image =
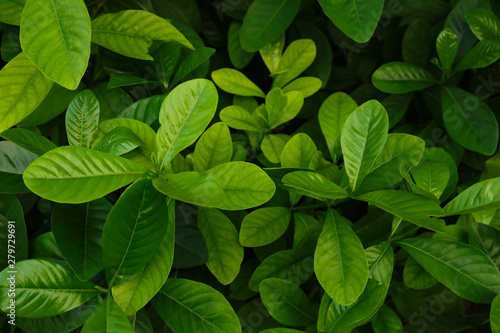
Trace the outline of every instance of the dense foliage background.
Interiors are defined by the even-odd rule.
[[[297,332],[500,332],[500,156],[498,150],[500,105],[500,3],[493,0],[180,0],[0,0],[1,59],[0,90],[0,274],[0,331],[4,332],[229,332],[293,333]]]

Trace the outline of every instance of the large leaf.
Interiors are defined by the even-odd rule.
[[[284,147],[282,151],[281,158],[281,168],[303,168],[307,169],[311,167],[311,162],[316,155],[317,149],[315,144],[311,137],[304,133],[298,133],[288,140]]]
[[[211,76],[213,80],[217,85],[221,89],[229,93],[241,96],[248,96],[265,97],[265,95],[260,88],[256,85],[242,73],[236,70],[228,68],[223,68],[212,72]]]
[[[258,206],[268,201],[274,194],[276,187],[274,183],[271,179],[264,171],[254,164],[243,162],[230,162],[212,168],[208,172],[220,181],[219,182],[224,191],[224,199],[222,203],[216,207],[225,210],[239,210],[246,209]]]
[[[296,171],[289,173],[283,177],[282,181],[284,185],[289,187],[296,192],[320,200],[324,201],[340,199],[348,197],[348,193],[342,188],[325,177],[315,172],[303,171]]]
[[[55,205],[51,215],[51,228],[58,247],[67,262],[79,278],[83,280],[88,280],[98,273],[103,267],[102,258],[102,244],[101,240],[102,232],[106,218],[112,206],[105,198],[78,205],[60,204]]]
[[[239,244],[238,231],[229,218],[217,209],[211,209],[201,208],[198,214],[198,226],[206,242],[209,258],[206,264],[209,269],[221,284],[226,285],[232,282],[238,274],[243,258],[243,247]]]
[[[315,253],[314,262],[315,273],[320,283],[328,295],[338,303],[342,305],[349,305],[355,302],[362,293],[367,283],[368,277],[368,266],[366,254],[362,244],[359,239],[349,225],[348,221],[333,210],[329,209],[327,212],[325,223],[319,238]]]
[[[22,48],[30,60],[49,78],[64,87],[73,90],[77,88],[87,68],[90,55],[91,41],[91,21],[85,3],[81,0],[27,0],[22,14],[20,40]]]
[[[15,274],[15,291],[16,295],[15,299],[16,315],[20,317],[33,318],[52,316],[68,311],[84,303],[99,294],[92,282],[84,282],[80,280],[67,268],[59,264],[50,261],[38,259],[30,259],[22,261],[16,263],[16,273],[10,273],[11,269],[7,268],[0,272],[0,308],[4,313],[9,313],[10,297],[8,297],[10,285],[9,275]]]
[[[324,12],[337,27],[345,34],[359,43],[364,43],[369,41],[375,31],[378,22],[381,16],[384,5],[384,1],[380,0],[355,0],[351,1],[335,0],[318,0]]]
[[[118,281],[115,279],[131,276],[149,261],[162,242],[167,231],[168,221],[168,207],[165,197],[153,187],[151,179],[140,179],[125,190],[111,210],[106,220],[102,235],[103,261],[109,283],[112,287]]]
[[[54,143],[45,137],[38,133],[27,129],[21,128],[12,128],[1,133],[0,136],[9,141],[26,150],[39,156],[57,147]]]
[[[343,92],[336,92],[328,97],[321,105],[318,116],[320,126],[327,143],[331,158],[335,162],[339,159],[342,153],[341,151],[340,140],[342,130],[345,122],[351,113],[357,108],[357,104],[350,96]]]
[[[121,157],[80,147],[59,147],[48,152],[37,159],[24,171],[23,178],[26,186],[35,193],[45,198],[56,202],[67,203],[81,203],[94,200],[132,182],[147,170],[140,166]]]
[[[282,56],[277,69],[278,74],[272,86],[279,87],[283,87],[298,76],[313,63],[316,56],[316,45],[311,39],[300,39],[292,42],[286,49]]]
[[[233,150],[231,137],[229,129],[224,123],[218,122],[205,131],[196,144],[193,157],[194,158],[193,165],[195,171],[202,172],[210,169],[218,165],[226,163],[231,161]]]
[[[442,216],[443,211],[439,205],[433,200],[414,193],[396,190],[379,190],[356,196],[357,200],[365,201],[378,207],[398,217],[406,220],[425,228],[436,231],[445,231],[445,224],[443,220],[431,218],[429,216]]]
[[[178,333],[189,333],[193,332],[206,333],[218,332],[231,333],[241,333],[241,325],[234,311],[223,295],[211,287],[205,284],[189,280],[169,278],[153,301],[153,306],[162,318],[172,330]]]
[[[88,148],[92,145],[94,135],[98,128],[99,122],[99,115],[100,111],[99,107],[99,103],[94,93],[90,90],[85,90],[78,94],[71,102],[68,107],[65,120],[66,126],[66,131],[69,144],[75,146],[79,146]]]
[[[161,221],[167,224],[167,231],[161,243],[149,261],[134,274],[112,287],[113,298],[120,308],[124,311],[126,315],[131,315],[135,313],[149,302],[160,289],[166,281],[173,263],[175,239],[175,201],[171,199],[168,205],[168,214],[167,221]]]
[[[481,68],[489,66],[500,58],[500,41],[487,40],[483,40],[478,43],[468,52],[465,55],[460,61],[455,69],[456,72],[465,70],[471,68]]]
[[[269,244],[278,239],[286,230],[289,224],[291,216],[291,213],[289,209],[285,207],[265,207],[253,211],[245,216],[241,225],[239,240],[242,245],[248,247],[257,247]]]
[[[500,208],[500,178],[491,178],[472,185],[461,193],[447,204],[444,208],[444,213],[446,216],[470,213],[485,210]]]
[[[37,156],[9,141],[0,141],[0,193],[14,194],[28,192],[28,190],[22,180],[22,174],[31,163],[36,160]]]
[[[201,135],[215,114],[218,101],[218,97],[216,89],[212,82],[205,79],[196,79],[181,84],[171,91],[163,103],[160,112],[159,118],[161,126],[158,131],[157,140],[157,144],[159,152],[158,167],[164,167],[180,152],[195,142],[197,138]]]
[[[52,82],[39,71],[27,57],[24,53],[20,53],[0,70],[0,85],[3,89],[0,89],[0,133],[15,125],[34,111],[47,95],[52,87]]]
[[[249,7],[242,24],[240,32],[240,40],[243,49],[248,52],[254,52],[259,50],[268,44],[272,42],[283,33],[293,21],[300,8],[301,0],[257,0]]]
[[[276,278],[270,278],[261,282],[259,286],[259,290],[264,305],[274,319],[284,325],[293,326],[303,326],[315,321],[317,317],[316,311],[312,303],[303,290],[293,282]]]
[[[387,93],[400,94],[424,89],[438,83],[437,79],[430,73],[424,69],[412,64],[399,62],[391,62],[380,67],[373,73],[372,80],[373,85],[380,90]]]
[[[349,178],[350,185],[353,193],[362,182],[374,164],[385,143],[389,124],[387,114],[383,106],[375,100],[371,100],[356,108],[346,120],[341,135],[341,145],[344,156],[345,169]]]
[[[12,25],[20,25],[21,21],[22,11],[23,11],[26,0],[5,0],[0,2],[0,21]]]
[[[434,239],[418,238],[406,239],[398,242],[420,265],[440,282],[452,291],[461,297],[473,302],[482,303],[490,303],[493,299],[500,291],[500,271],[486,255],[478,249],[469,245],[457,242]]]
[[[82,328],[81,333],[88,333],[103,332],[110,333],[134,333],[135,331],[132,327],[126,316],[113,299],[112,295],[108,295],[95,310],[92,316],[87,320]]]
[[[495,14],[492,10],[485,8],[478,7],[480,8],[474,8],[466,12],[464,16],[472,31],[479,40],[493,40],[500,41],[500,20]]]
[[[106,14],[99,17],[92,21],[92,42],[107,48],[113,51],[129,57],[146,60],[154,60],[149,53],[149,49],[155,41],[172,42],[193,49],[192,44],[172,25],[164,19],[146,11],[140,10],[126,10],[116,13]]]

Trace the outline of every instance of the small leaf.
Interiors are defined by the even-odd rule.
[[[256,85],[242,73],[236,70],[228,68],[224,68],[214,71],[211,75],[212,79],[216,84],[219,88],[229,93],[241,96],[253,96],[265,98],[265,95],[260,88]]]
[[[460,61],[456,67],[455,72],[462,71],[472,68],[483,68],[488,66],[492,64],[497,61],[500,57],[500,41],[483,40],[478,43],[468,52],[465,55]]]
[[[98,128],[99,122],[99,116],[100,112],[99,103],[95,95],[92,91],[87,89],[77,95],[70,103],[67,110],[65,120],[67,137],[70,145],[75,146],[79,146],[89,148],[94,139],[94,135]]]
[[[403,325],[400,319],[396,313],[388,306],[384,305],[379,311],[376,316],[372,321],[372,326],[375,333],[398,333],[403,332]]]
[[[322,85],[322,81],[315,77],[301,77],[296,79],[288,84],[283,88],[283,92],[286,93],[292,91],[300,91],[304,98],[310,97],[314,94],[320,89]]]
[[[386,93],[399,94],[420,90],[427,88],[438,83],[435,77],[430,73],[424,69],[412,64],[399,62],[391,62],[380,67],[373,73],[372,80],[373,85],[378,89]]]
[[[278,239],[287,230],[291,217],[291,213],[289,209],[285,207],[265,207],[253,211],[245,216],[241,225],[239,240],[242,245],[246,247],[257,247],[269,244]]]
[[[492,10],[486,8],[482,8],[474,8],[466,12],[464,16],[469,26],[474,34],[480,41],[485,40],[493,40],[500,41],[500,21],[499,19]]]
[[[133,132],[129,128],[125,127],[116,127],[104,135],[98,142],[93,145],[93,149],[115,155],[122,155],[129,152],[142,145],[145,143]]]
[[[229,27],[228,35],[227,40],[227,44],[228,54],[231,62],[236,69],[241,69],[247,66],[249,62],[254,58],[255,52],[248,52],[243,49],[241,45],[240,39],[240,35],[241,23],[237,21],[232,21]]]
[[[283,50],[285,43],[285,34],[281,34],[274,40],[270,42],[263,47],[258,50],[264,62],[269,70],[271,74],[275,74],[280,62],[282,55]]]
[[[459,41],[457,35],[449,28],[445,28],[438,36],[436,42],[436,48],[441,64],[444,69],[450,69],[455,59],[459,46]]]
[[[148,80],[144,78],[129,74],[119,73],[114,73],[116,74],[112,74],[108,83],[107,86],[108,89],[111,89],[119,87],[139,85],[146,84],[159,84],[159,82],[150,80]]]
[[[281,158],[282,153],[287,141],[291,138],[285,134],[266,134],[263,138],[261,145],[261,149],[266,158],[272,163],[280,164]]]
[[[500,178],[491,178],[472,185],[463,191],[446,205],[444,208],[444,212],[445,216],[464,214],[498,208],[500,207]]]
[[[276,72],[278,73],[273,83],[273,87],[282,87],[297,77],[312,64],[316,56],[316,46],[313,40],[307,39],[298,39],[300,40],[293,41],[286,49],[281,58]]]
[[[194,158],[193,165],[195,171],[202,172],[210,169],[218,165],[226,163],[231,161],[233,150],[231,137],[229,129],[226,124],[219,122],[214,124],[204,132],[196,144],[193,157]]]
[[[28,151],[35,154],[40,156],[49,151],[57,147],[54,143],[45,137],[38,133],[27,129],[21,128],[12,128],[1,133],[0,136],[7,140]]]
[[[342,188],[325,177],[314,172],[304,171],[295,171],[285,175],[282,180],[283,184],[288,187],[291,187],[293,191],[303,195],[309,196],[316,199],[328,202],[328,199],[334,200],[348,197],[348,193]]]
[[[120,332],[127,333],[133,333],[135,332],[127,318],[123,312],[118,306],[111,295],[108,295],[95,310],[93,314],[86,322],[82,328],[81,333],[92,333],[97,332],[116,333]]]

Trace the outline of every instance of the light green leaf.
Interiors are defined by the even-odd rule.
[[[26,0],[4,0],[0,2],[0,22],[3,22],[7,24],[20,26],[21,22],[21,18],[24,7]]]
[[[260,88],[256,85],[242,73],[236,70],[228,68],[224,68],[212,72],[211,76],[216,85],[221,89],[229,93],[241,96],[253,96],[265,98],[265,95]]]
[[[315,247],[323,226],[320,222],[310,215],[302,212],[297,212],[293,214],[295,227],[294,234],[294,240],[293,245],[294,249],[302,249],[313,248]]]
[[[418,238],[401,240],[397,243],[405,250],[427,271],[441,283],[459,296],[473,302],[480,303],[489,303],[500,291],[500,273],[498,269],[486,255],[476,248],[469,245],[457,242],[434,239]]]
[[[405,284],[409,287],[413,289],[421,290],[430,288],[439,282],[423,268],[413,257],[409,257],[406,261],[404,266],[403,275],[403,280]]]
[[[16,315],[20,317],[33,318],[37,318],[57,315],[73,309],[98,295],[99,292],[94,288],[94,284],[90,282],[85,282],[78,279],[71,270],[59,264],[50,261],[38,259],[30,259],[22,261],[16,263]],[[5,296],[8,292],[10,283],[8,279],[12,273],[9,273],[10,269],[6,268],[0,274],[0,294],[4,296],[0,298],[0,308],[4,313],[9,313],[10,298]]]
[[[285,207],[265,207],[253,211],[244,217],[240,231],[239,240],[242,245],[246,247],[257,247],[269,244],[278,239],[287,230],[291,217],[291,213],[289,209]]]
[[[39,156],[57,147],[54,143],[45,137],[38,133],[27,129],[21,128],[12,128],[1,133],[0,132],[0,136],[9,141],[26,150]]]
[[[67,137],[70,145],[75,146],[79,146],[89,148],[94,140],[94,135],[98,128],[99,122],[99,116],[100,112],[99,103],[95,95],[92,91],[87,89],[77,95],[70,103],[67,110],[65,120]]]
[[[27,56],[40,70],[47,77],[64,87],[73,90],[77,88],[88,66],[91,44],[91,24],[89,14],[83,0],[28,0],[22,13],[20,39],[22,49]]]
[[[227,107],[222,110],[219,115],[222,121],[230,127],[241,130],[250,131],[260,131],[261,128],[259,123],[252,114],[243,108],[237,105],[233,105]]]
[[[228,333],[241,333],[241,325],[234,311],[223,295],[211,287],[205,284],[185,279],[172,278],[168,279],[156,297],[152,301],[154,307],[161,317],[174,332],[183,333],[196,332],[203,333],[211,333],[215,332]]]
[[[274,88],[267,94],[265,108],[266,109],[267,121],[271,129],[273,129],[293,119],[300,111],[304,103],[304,97],[300,91],[291,91],[285,94],[284,95],[280,88]]]
[[[348,221],[333,210],[329,209],[327,212],[325,223],[319,238],[314,257],[314,265],[316,276],[327,294],[338,303],[342,305],[349,305],[355,302],[363,292],[368,280],[368,266],[366,254],[362,244],[359,239],[349,225]]]
[[[403,325],[400,319],[396,313],[391,308],[386,305],[384,305],[378,312],[376,317],[372,321],[372,326],[375,333],[399,333],[403,332]]]
[[[144,143],[133,131],[126,127],[116,127],[104,135],[98,142],[93,145],[93,149],[115,155],[122,155],[129,152],[142,145],[144,145]]]
[[[251,4],[244,18],[240,32],[240,40],[243,49],[248,52],[254,52],[259,50],[268,44],[272,42],[283,33],[293,21],[300,8],[301,0],[257,0]]]
[[[296,79],[288,84],[283,88],[283,92],[286,93],[292,91],[300,91],[304,98],[310,97],[314,94],[320,89],[322,85],[322,81],[318,78],[314,77],[301,77]]]
[[[56,204],[52,210],[51,219],[51,229],[58,247],[61,253],[72,269],[81,280],[89,280],[103,269],[101,240],[103,227],[112,205],[105,199],[101,199],[78,205],[60,204]]]
[[[138,100],[138,101],[122,110],[119,114],[117,114],[116,118],[128,118],[137,120],[145,123],[148,125],[150,125],[158,119],[161,105],[165,98],[165,95],[157,95]]]
[[[493,11],[489,9],[479,7],[467,11],[464,16],[469,26],[474,34],[480,41],[487,40],[493,40],[500,41],[500,21]]]
[[[207,61],[215,53],[215,49],[206,47],[201,47],[191,52],[180,64],[172,80],[171,86],[173,86],[180,82],[201,65]]]
[[[443,216],[443,211],[439,205],[433,200],[414,193],[396,190],[379,190],[356,196],[355,198],[369,203],[400,218],[404,219],[417,225],[435,231],[445,231],[445,224],[443,220],[431,218],[429,216]]]
[[[443,119],[447,132],[461,145],[466,148],[480,153],[486,155],[491,155],[495,152],[498,145],[499,130],[497,121],[492,111],[487,104],[479,99],[474,95],[459,88],[448,86],[442,88],[441,99],[442,105]]]
[[[321,129],[327,143],[333,161],[335,164],[342,154],[341,150],[340,141],[341,134],[345,121],[349,116],[358,106],[354,100],[350,96],[343,92],[336,92],[328,97],[321,105],[318,116]]]
[[[167,230],[163,239],[160,245],[146,264],[130,277],[124,279],[119,283],[112,287],[112,292],[113,298],[126,315],[132,315],[147,304],[161,288],[167,279],[173,262],[175,239],[175,201],[171,199],[168,203],[168,217],[161,222],[167,224]]]
[[[447,163],[428,161],[422,161],[424,162],[411,170],[411,174],[413,177],[416,186],[435,196],[436,200],[440,197],[446,188],[450,177],[450,172]]]
[[[464,214],[498,208],[500,207],[500,178],[491,178],[472,185],[463,191],[446,205],[444,208],[444,212],[445,216]]]
[[[274,183],[268,175],[260,168],[255,164],[244,162],[229,162],[212,168],[208,172],[216,178],[219,182],[224,191],[224,199],[222,203],[215,208],[227,210],[239,210],[246,209],[258,206],[270,200],[275,193],[276,187]]]
[[[266,158],[272,163],[279,164],[281,161],[281,157],[284,146],[285,148],[286,142],[291,138],[285,134],[266,134],[263,138],[261,145],[261,149]]]
[[[39,71],[27,57],[24,53],[20,53],[0,70],[0,85],[3,89],[0,89],[0,133],[15,125],[34,111],[47,95],[52,87],[52,82]]]
[[[202,172],[210,169],[218,165],[226,163],[231,161],[232,153],[233,153],[231,136],[229,129],[225,123],[219,122],[214,124],[204,132],[196,144],[193,157],[194,159],[193,163],[195,172]]]
[[[238,274],[243,258],[244,251],[238,240],[238,231],[229,218],[217,209],[210,209],[200,208],[198,215],[198,226],[206,242],[209,258],[206,264],[209,269],[221,284],[226,285],[232,282]]]
[[[217,107],[218,97],[216,89],[211,81],[204,79],[195,79],[181,84],[172,90],[163,103],[160,111],[160,115],[159,119],[161,126],[157,134],[157,145],[159,153],[158,158],[158,166],[163,168],[180,152],[195,142],[197,138],[201,135],[214,116]]]
[[[282,151],[281,158],[281,167],[286,168],[310,168],[311,161],[312,161],[317,151],[316,146],[314,142],[307,134],[303,133],[299,133],[295,135],[287,142]]]
[[[288,281],[276,278],[270,278],[261,282],[259,286],[259,291],[264,305],[274,319],[283,325],[294,326],[305,326],[315,321],[317,317],[317,313],[312,303],[303,290],[293,282]]]
[[[500,57],[500,41],[483,40],[478,43],[468,52],[465,55],[460,61],[455,70],[457,72],[466,70],[472,68],[483,68],[488,66],[492,64],[497,61]]]
[[[500,294],[493,299],[491,306],[490,317],[491,328],[493,333],[497,333],[500,332]]]
[[[81,147],[59,147],[48,152],[37,159],[24,171],[23,178],[26,186],[35,193],[45,198],[56,202],[69,203],[82,203],[97,199],[115,190],[128,184],[138,178],[147,170],[136,164],[121,157]]]
[[[287,174],[283,177],[282,181],[285,186],[291,187],[293,191],[303,195],[309,196],[316,199],[328,202],[327,198],[333,200],[347,198],[349,195],[343,188],[318,173],[306,171],[295,171]]]
[[[126,316],[113,299],[112,295],[108,295],[105,300],[101,301],[101,304],[96,309],[93,314],[85,323],[81,330],[82,333],[93,333],[97,332],[116,333],[134,333],[135,331],[132,327]]]
[[[363,104],[354,110],[346,120],[341,135],[341,146],[344,157],[345,169],[349,178],[350,187],[354,192],[372,168],[385,143],[389,124],[387,114],[383,106],[377,100],[372,100]]]
[[[285,33],[279,35],[275,40],[270,42],[263,47],[258,50],[264,62],[269,70],[271,74],[275,74],[280,62],[282,55],[283,50],[285,43]]]
[[[167,174],[167,180],[160,178],[153,179],[153,184],[157,190],[166,195],[180,201],[206,207],[217,207],[223,203],[224,197],[223,187],[215,177],[208,173],[201,174],[193,171],[188,171],[175,174]]]
[[[282,87],[297,77],[312,64],[316,56],[316,46],[313,40],[307,39],[298,39],[300,40],[293,41],[286,49],[282,56],[276,71],[277,75],[273,83],[273,87]]]
[[[236,69],[241,69],[247,66],[254,56],[256,52],[248,52],[244,50],[241,45],[240,39],[240,35],[241,23],[233,20],[229,27],[227,39],[227,48],[229,57],[231,62]]]
[[[105,14],[97,18],[92,21],[92,42],[107,48],[113,51],[128,57],[146,60],[154,60],[149,53],[149,49],[155,41],[172,42],[191,49],[194,49],[191,43],[172,25],[164,19],[146,11],[140,10],[125,10],[115,13]]]
[[[450,69],[455,59],[459,46],[459,40],[456,34],[449,28],[445,28],[438,36],[436,42],[436,48],[439,58],[440,62],[444,69]]]
[[[380,67],[373,73],[372,82],[375,87],[383,92],[395,94],[401,94],[424,89],[438,83],[437,79],[432,74],[420,67],[408,63],[398,62],[391,62]]]
[[[326,15],[342,32],[359,43],[364,43],[369,41],[375,31],[378,22],[381,16],[384,5],[384,0],[354,0],[349,2],[340,0],[319,0],[319,3]]]
[[[125,190],[111,210],[106,220],[102,235],[102,241],[103,261],[109,285],[114,286],[121,279],[132,275],[136,272],[150,260],[162,242],[167,230],[168,222],[168,208],[165,197],[153,187],[151,179],[140,179]]]
[[[0,141],[0,193],[8,193],[15,194],[29,192],[24,183],[23,182],[22,175],[26,169],[37,157],[36,155],[24,149],[9,141]]]

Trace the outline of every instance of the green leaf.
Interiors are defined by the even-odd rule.
[[[126,315],[133,315],[147,304],[161,288],[167,279],[173,263],[175,239],[175,200],[170,200],[168,204],[168,217],[161,222],[167,225],[167,230],[161,243],[147,263],[131,276],[122,280],[120,283],[116,284],[112,287],[112,292],[113,298],[119,307],[124,311]]]
[[[384,4],[384,0],[354,0],[349,2],[337,0],[332,1],[326,0],[319,0],[319,3],[326,15],[342,32],[355,41],[359,43],[364,43],[369,41],[374,33],[383,10]]]
[[[230,127],[241,130],[250,131],[260,131],[261,128],[259,123],[252,114],[248,111],[241,107],[236,105],[232,105],[227,107],[222,110],[219,115],[220,119]]]
[[[1,133],[0,136],[9,141],[26,150],[39,156],[57,147],[54,143],[45,137],[38,133],[27,129],[19,128],[12,128]]]
[[[459,296],[473,302],[480,303],[490,303],[493,299],[500,291],[500,273],[491,260],[486,255],[476,248],[466,244],[456,242],[434,239],[415,238],[399,241],[398,244],[406,251],[427,271],[441,283]]]
[[[0,195],[0,253],[4,254],[3,258],[0,259],[0,267],[6,267],[9,262],[8,259],[13,259],[8,257],[8,248],[12,249],[12,245],[15,245],[15,260],[20,261],[28,258],[28,238],[23,209],[17,197],[13,195]],[[12,229],[12,225],[15,226],[14,240],[10,234],[9,230]],[[10,223],[11,227],[9,228],[9,224],[8,221],[14,221],[14,224]]]
[[[99,116],[100,112],[99,103],[95,95],[92,91],[87,89],[77,95],[69,104],[65,120],[67,137],[70,145],[90,148],[94,138],[94,135],[98,128],[99,122]]]
[[[51,219],[51,229],[54,235],[55,241],[63,256],[77,276],[82,280],[89,280],[103,269],[102,256],[102,244],[101,240],[102,232],[106,218],[112,206],[105,198],[78,205],[60,204],[56,204],[52,210]]]
[[[236,69],[241,69],[247,66],[254,56],[256,52],[248,52],[243,49],[241,45],[240,39],[240,35],[241,23],[237,21],[232,21],[229,27],[227,39],[227,48],[229,57],[231,62]]]
[[[290,249],[277,252],[264,259],[260,265],[255,270],[248,283],[248,285],[251,290],[258,291],[260,283],[265,280],[271,278],[277,278],[295,283],[300,286],[308,280],[312,276],[314,272],[312,251],[308,249]]]
[[[466,148],[480,153],[486,155],[491,155],[495,152],[498,145],[499,131],[497,120],[489,106],[474,95],[458,88],[449,86],[443,87],[441,95],[443,119],[447,132],[461,145]]]
[[[144,143],[133,131],[126,127],[116,127],[104,135],[98,142],[94,144],[92,148],[99,151],[115,155],[122,155],[129,152],[142,145],[144,145]]]
[[[267,120],[271,129],[273,129],[293,119],[300,111],[304,103],[304,97],[300,91],[291,91],[285,94],[283,92],[280,88],[274,88],[267,94],[265,108],[266,110]]]
[[[245,162],[229,162],[212,168],[208,172],[216,178],[219,182],[224,191],[224,199],[222,203],[215,208],[227,210],[239,210],[251,208],[261,205],[270,200],[275,193],[276,187],[274,183],[268,175],[260,168],[257,165]]]
[[[488,66],[492,64],[497,61],[500,57],[500,41],[483,40],[476,44],[470,51],[466,53],[457,66],[455,70],[457,72],[466,70],[472,68],[483,68]]]
[[[292,91],[300,91],[304,98],[309,97],[316,93],[320,89],[322,85],[322,81],[318,78],[314,77],[301,77],[296,79],[288,84],[283,88],[283,92],[286,93]]]
[[[491,328],[493,333],[497,333],[500,332],[500,294],[493,299],[491,306],[490,316],[490,320]]]
[[[340,141],[341,133],[346,120],[349,116],[358,106],[354,100],[350,96],[343,92],[336,92],[328,97],[321,105],[318,116],[321,130],[326,140],[333,162],[336,163],[342,154],[341,150]]]
[[[411,288],[420,290],[429,288],[433,286],[439,282],[423,268],[413,257],[409,257],[406,261],[404,266],[403,275],[403,280],[406,285]]]
[[[435,231],[445,231],[445,224],[443,220],[431,218],[429,216],[443,216],[443,211],[439,205],[433,200],[414,193],[396,190],[379,190],[356,196],[355,198],[369,203],[400,218],[404,219],[417,225]]]
[[[391,62],[380,67],[373,73],[372,80],[373,85],[378,89],[386,93],[399,94],[420,90],[427,88],[438,83],[435,77],[430,73],[421,67],[407,63],[397,62]]]
[[[314,142],[307,134],[303,133],[299,133],[295,135],[287,142],[282,151],[281,158],[281,168],[310,168],[311,161],[312,161],[317,151],[316,146]]]
[[[384,305],[379,311],[376,316],[372,321],[372,326],[375,333],[398,333],[403,332],[403,325],[400,319],[396,313],[388,306]]]
[[[22,49],[27,56],[40,70],[46,76],[55,82],[68,89],[75,90],[78,86],[88,66],[91,44],[91,21],[85,3],[81,0],[28,0],[22,13],[20,38]]]
[[[181,51],[181,47],[177,45],[169,43],[163,43],[151,54],[154,59],[154,65],[156,73],[163,86],[167,88],[170,86],[170,80],[175,70],[180,57]]]
[[[314,257],[314,265],[316,276],[327,294],[338,303],[342,305],[349,305],[355,302],[362,293],[367,283],[368,277],[368,266],[366,254],[362,244],[359,239],[349,225],[348,221],[333,210],[329,209],[327,212],[325,223],[319,238]]]
[[[260,88],[256,85],[242,73],[236,70],[228,68],[224,68],[212,72],[211,76],[216,85],[221,89],[229,93],[241,96],[253,96],[265,98],[265,95]]]
[[[469,26],[474,34],[480,41],[487,40],[493,40],[500,41],[500,21],[499,19],[492,10],[485,8],[473,8],[465,13],[464,16]]]
[[[168,225],[165,221],[165,217],[168,217],[168,207],[164,196],[153,187],[151,179],[140,179],[125,190],[111,210],[106,220],[102,235],[102,241],[103,261],[110,287],[114,286],[118,279],[132,275],[149,261],[162,242],[167,230]]]
[[[24,7],[26,0],[5,0],[0,2],[0,21],[11,25],[15,25],[19,26],[21,23],[21,18]]]
[[[198,215],[198,226],[206,242],[209,258],[206,264],[209,269],[221,284],[226,285],[232,282],[238,274],[243,258],[244,251],[239,242],[238,235],[238,231],[229,218],[217,209],[210,209],[200,208]]]
[[[102,46],[125,56],[145,60],[154,60],[149,54],[149,50],[155,41],[170,42],[192,49],[195,49],[190,42],[172,25],[164,19],[146,11],[140,10],[126,10],[115,13],[105,14],[97,18],[92,21],[92,42]]]
[[[295,227],[294,234],[294,249],[302,249],[313,248],[315,247],[323,226],[320,222],[319,222],[313,217],[305,213],[300,212],[296,212],[293,216],[294,216]]]
[[[266,158],[272,163],[280,164],[281,158],[282,153],[287,141],[291,138],[285,134],[266,134],[263,138],[261,145],[261,149]]]
[[[278,239],[287,230],[291,217],[291,213],[289,209],[285,207],[265,207],[253,211],[244,217],[240,231],[239,240],[242,245],[246,247],[257,247],[269,244]]]
[[[305,326],[315,321],[317,317],[317,313],[312,303],[303,290],[293,282],[288,281],[276,278],[270,278],[261,282],[259,286],[259,290],[264,305],[274,319],[284,325],[293,326]]]
[[[113,299],[112,295],[108,295],[105,300],[101,301],[101,304],[96,309],[91,317],[86,322],[81,331],[83,333],[105,332],[108,333],[134,333],[135,331],[132,327],[126,316]]]
[[[429,193],[435,196],[438,200],[446,188],[450,177],[450,172],[447,164],[445,163],[429,161],[422,161],[424,162],[411,170],[411,174],[415,182],[415,185]]]
[[[43,75],[38,68],[33,65],[33,64],[24,53],[20,53],[0,70],[0,85],[2,88],[0,91],[0,133],[15,125],[34,111],[47,95],[52,87],[52,82]]]
[[[167,180],[160,178],[153,179],[153,184],[157,190],[166,195],[180,201],[206,207],[217,207],[223,203],[224,197],[224,192],[222,187],[218,180],[212,175],[208,173],[201,174],[193,171],[188,171],[175,174],[167,174]]]
[[[174,332],[189,332],[210,333],[214,332],[237,333],[241,333],[241,325],[234,311],[223,295],[211,287],[205,284],[185,279],[172,278],[168,279],[156,297],[152,301],[154,307],[161,317]]]
[[[444,215],[446,216],[463,214],[498,208],[500,207],[500,178],[492,178],[474,184],[463,191],[446,205],[444,208]]]
[[[215,53],[215,49],[206,47],[201,47],[191,52],[180,64],[172,80],[171,86],[174,86],[185,78],[197,68],[208,60]]]
[[[116,118],[129,118],[137,120],[145,123],[148,125],[150,125],[158,119],[161,105],[165,98],[165,95],[157,95],[138,100],[138,101],[122,110],[119,114],[117,114]]]
[[[459,46],[459,40],[456,34],[449,28],[445,28],[438,36],[436,42],[436,48],[439,58],[440,62],[444,69],[450,69],[455,59]]]
[[[9,141],[0,141],[0,193],[11,193],[13,194],[29,192],[22,180],[22,175],[26,169],[37,157],[36,155],[24,149]]]
[[[372,168],[385,143],[389,124],[387,114],[383,106],[374,99],[363,104],[354,110],[346,120],[341,135],[341,145],[344,156],[345,169],[349,177],[349,181],[352,191],[354,192]]]
[[[57,315],[73,309],[98,295],[98,291],[94,287],[94,283],[81,281],[67,268],[59,264],[50,261],[38,259],[31,259],[22,261],[16,263],[16,294],[15,303],[17,316],[29,318],[37,318]],[[8,293],[10,282],[9,278],[11,274],[9,268],[5,268],[0,274],[0,289],[1,293],[5,297],[0,298],[0,308],[4,313],[9,313],[10,298],[5,296]]]
[[[313,40],[307,39],[300,39],[292,42],[286,49],[281,58],[276,72],[278,73],[273,83],[273,87],[282,87],[297,77],[312,64],[316,56],[316,46]]]
[[[270,42],[263,47],[258,50],[265,64],[269,70],[271,74],[275,74],[280,62],[282,55],[283,50],[285,43],[285,33],[279,35],[276,39]]]
[[[497,267],[500,267],[500,231],[492,226],[486,224],[480,223],[474,223],[471,228],[469,240],[470,240],[470,244],[478,248],[482,251],[487,254]]]
[[[283,177],[282,181],[285,186],[291,187],[293,191],[303,195],[309,196],[316,199],[328,202],[327,198],[333,200],[347,198],[349,195],[343,188],[318,173],[306,171],[295,171],[287,174]]]
[[[193,161],[194,170],[198,172],[202,172],[210,169],[218,165],[226,163],[231,161],[233,150],[231,137],[229,129],[226,124],[219,122],[214,124],[204,132],[196,144],[194,152]]]
[[[301,1],[299,0],[256,0],[249,8],[243,20],[240,32],[240,40],[243,49],[248,52],[254,52],[259,50],[268,44],[272,42],[283,33],[293,21],[299,10]]]
[[[132,98],[124,89],[118,88],[108,89],[106,82],[101,82],[91,89],[95,94],[99,102],[100,106],[100,121],[102,122],[108,119],[111,119],[115,117],[125,108],[129,106],[134,102]]]
[[[405,32],[402,43],[402,53],[404,61],[407,63],[425,68],[428,63],[433,51],[432,49],[433,37],[429,24],[423,19],[417,19],[408,25],[408,27]]]
[[[45,198],[56,202],[67,203],[81,203],[94,200],[130,183],[141,176],[147,170],[136,164],[121,157],[81,147],[66,147],[55,148],[38,158],[24,171],[23,178],[26,186],[35,193]]]
[[[155,84],[159,84],[159,82],[151,80],[148,80],[144,78],[129,74],[121,73],[116,73],[111,75],[110,79],[107,85],[107,88],[110,89],[121,87],[148,84],[154,85]]]
[[[158,166],[163,168],[180,152],[195,142],[197,138],[201,135],[214,116],[217,107],[218,97],[216,89],[212,82],[205,79],[196,79],[181,84],[171,91],[163,103],[160,112],[159,118],[161,126],[158,131],[157,140],[157,146],[159,151],[158,160]]]

